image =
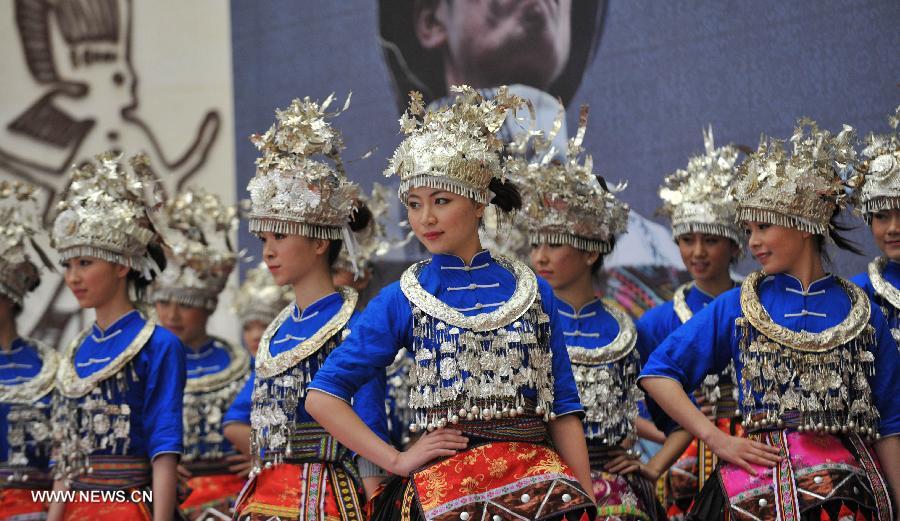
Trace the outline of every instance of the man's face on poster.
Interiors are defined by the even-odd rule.
[[[571,0],[419,0],[416,4],[416,28],[419,41],[425,48],[441,50],[443,57],[447,85],[463,83],[478,87],[490,87],[505,84],[522,83],[546,90],[557,77],[568,60],[571,42]]]

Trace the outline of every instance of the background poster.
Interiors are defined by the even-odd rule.
[[[756,146],[761,133],[787,138],[798,116],[810,116],[830,130],[848,122],[862,134],[887,131],[886,117],[900,102],[900,31],[900,3],[890,0],[757,1],[751,2],[686,0],[678,3],[643,0],[364,0],[348,2],[317,0],[222,1],[51,0],[0,0],[0,176],[27,179],[45,187],[47,209],[70,164],[108,148],[148,152],[169,190],[181,184],[200,185],[230,201],[246,198],[256,152],[246,137],[271,126],[275,109],[300,96],[322,99],[334,91],[340,99],[353,91],[352,107],[336,121],[348,146],[345,157],[350,175],[368,189],[376,181],[397,186],[381,174],[398,141],[398,101],[411,86],[439,91],[446,56],[458,56],[459,72],[482,72],[485,81],[536,84],[549,73],[548,96],[536,96],[551,115],[555,95],[566,101],[568,130],[575,128],[579,105],[590,104],[591,112],[585,143],[597,170],[611,182],[629,182],[621,196],[636,211],[631,233],[622,240],[610,264],[668,263],[680,267],[665,225],[655,214],[659,181],[702,149],[701,129],[711,123],[717,142]],[[37,292],[30,294],[20,326],[50,340],[71,338],[89,317],[71,316],[77,306],[55,275],[47,275]],[[835,253],[833,271],[848,276],[858,272],[876,251],[866,229],[860,225],[851,236],[864,246],[866,258]],[[434,50],[403,63],[385,57],[410,42],[421,46],[422,27]],[[453,30],[436,37],[434,21],[448,15],[415,16],[415,5],[433,10],[453,8]],[[214,333],[235,339],[225,294],[210,326]],[[391,252],[386,277],[421,254],[415,245]],[[239,246],[259,259],[259,242],[241,225]],[[415,69],[419,84],[400,81],[396,63]],[[390,219],[400,221],[404,213],[395,201]],[[747,258],[738,269],[746,274],[756,263]],[[357,160],[372,148],[372,157]]]
[[[348,165],[349,175],[367,187],[373,181],[397,183],[381,177],[389,156],[399,141],[396,98],[410,88],[439,84],[444,71],[442,55],[482,68],[483,80],[516,78],[509,70],[519,66],[522,78],[534,79],[553,54],[540,46],[546,34],[570,33],[570,56],[576,70],[564,69],[570,84],[552,86],[551,92],[567,101],[568,129],[575,129],[579,105],[590,104],[591,112],[585,144],[594,159],[595,169],[610,181],[628,181],[628,188],[620,195],[644,220],[621,243],[611,260],[617,263],[644,263],[650,258],[672,260],[671,240],[650,224],[659,205],[656,190],[664,176],[685,165],[689,156],[703,150],[701,129],[711,123],[718,144],[732,142],[755,148],[761,134],[789,138],[797,117],[812,116],[823,128],[838,129],[843,122],[855,126],[861,134],[888,131],[886,117],[900,101],[900,62],[895,51],[900,47],[900,4],[892,0],[791,2],[682,1],[504,0],[390,0],[362,2],[296,2],[283,0],[263,3],[232,2],[234,53],[236,145],[239,195],[246,198],[245,185],[253,173],[256,153],[246,136],[267,129],[273,120],[273,108],[285,106],[294,97],[322,98],[335,91],[340,98],[353,91],[352,107],[335,122],[345,135],[347,159],[357,158],[375,146],[373,157]],[[401,55],[411,42],[424,40],[416,29],[415,5],[452,10],[450,43],[400,64],[416,72],[419,82],[397,82],[396,63],[387,63],[384,54]],[[861,271],[869,259],[836,253],[833,270],[847,276]],[[871,257],[877,252],[862,225],[852,235]],[[259,244],[242,229],[241,244],[255,251]],[[478,61],[479,45],[500,49]],[[416,256],[414,248],[394,253],[395,258]],[[755,262],[747,258],[738,271],[754,270]],[[568,9],[570,24],[557,24]]]
[[[169,193],[179,186],[200,186],[230,202],[236,199],[234,158],[230,20],[227,5],[221,1],[129,0],[0,0],[0,177],[23,179],[41,186],[48,217],[54,196],[63,188],[70,166],[110,148],[130,155],[141,151],[149,153],[152,166]],[[62,276],[44,271],[39,288],[27,297],[19,328],[58,346],[74,336],[94,315],[74,314],[78,305],[62,282]],[[235,339],[238,331],[230,315],[227,293],[210,322],[211,331]]]

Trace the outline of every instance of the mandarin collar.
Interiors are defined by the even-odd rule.
[[[582,305],[581,308],[577,309],[573,306],[561,298],[556,295],[557,306],[558,310],[575,315],[580,316],[591,311],[596,311],[598,308],[603,307],[602,300],[598,297]]]
[[[812,282],[805,290],[802,283],[798,278],[786,273],[778,273],[772,277],[777,286],[785,290],[802,294],[807,294],[826,290],[830,287],[835,284],[834,277],[830,272],[823,277]]]
[[[464,268],[469,267],[471,268],[490,263],[494,260],[488,250],[483,249],[474,255],[470,264],[468,264],[460,257],[450,254],[433,254],[431,263],[438,268]]]
[[[320,298],[313,302],[304,309],[300,310],[296,302],[293,303],[294,309],[291,316],[296,316],[298,311],[300,311],[300,320],[307,318],[320,311],[326,309],[336,303],[339,304],[343,302],[340,292],[335,291]]]
[[[105,331],[99,327],[95,321],[92,326],[92,332],[95,336],[104,337],[119,330],[122,330],[135,323],[143,320],[143,319],[140,313],[136,308],[123,315],[111,324]]]

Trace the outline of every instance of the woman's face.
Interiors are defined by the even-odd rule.
[[[890,209],[876,212],[872,215],[871,226],[873,237],[879,249],[891,260],[900,261],[900,209]]]
[[[63,262],[64,278],[66,284],[77,300],[81,308],[94,308],[102,306],[115,298],[118,293],[127,291],[126,279],[130,269],[125,266],[113,263],[93,257],[84,256],[73,258]]]
[[[257,234],[263,243],[263,259],[277,285],[292,285],[301,280],[318,264],[327,261],[327,252],[330,241],[319,239],[314,239],[298,235],[290,235],[267,232]]]
[[[764,272],[769,275],[786,272],[790,272],[800,258],[806,246],[805,242],[813,238],[812,234],[794,229],[757,221],[747,221],[743,224],[748,235],[748,245],[751,253],[760,264]]]
[[[408,194],[407,207],[408,220],[417,238],[431,254],[451,254],[459,256],[473,254],[481,248],[477,231],[480,220],[484,213],[484,205],[478,204],[466,197],[447,191],[421,187],[410,189]]]
[[[718,235],[699,233],[688,233],[677,237],[677,243],[682,259],[687,270],[695,281],[716,280],[728,274],[731,261],[739,255],[739,248],[732,240]]]
[[[249,352],[252,357],[256,356],[258,349],[260,340],[267,326],[267,324],[259,320],[251,320],[243,324],[242,333],[243,344]]]
[[[554,291],[564,290],[581,281],[586,274],[590,274],[592,265],[599,258],[599,253],[583,251],[569,245],[560,245],[540,244],[532,246],[530,258],[533,266],[537,274],[545,279],[550,284]]]
[[[201,307],[183,305],[174,301],[156,301],[155,308],[161,325],[179,338],[185,346],[194,347],[200,347],[200,343],[206,340],[207,336],[206,330],[210,312]]]

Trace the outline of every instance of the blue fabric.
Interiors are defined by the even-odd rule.
[[[401,289],[398,281],[385,287],[366,307],[353,331],[330,357],[309,386],[345,400],[356,392],[360,385],[384,373],[383,368],[389,367],[401,347],[412,345],[413,318],[410,304]],[[512,296],[516,283],[514,275],[498,264],[486,250],[473,257],[470,268],[461,258],[450,255],[435,255],[419,274],[419,281],[424,289],[442,301],[469,317],[493,310]],[[550,317],[552,364],[552,371],[555,379],[553,412],[559,415],[583,412],[565,345],[554,296],[550,287],[544,280],[537,279],[544,310]],[[520,389],[524,397],[536,399],[535,389]]]
[[[226,370],[231,362],[231,356],[227,347],[213,337],[208,342],[196,350],[186,346],[186,372],[188,380],[208,376]],[[210,453],[215,448],[226,454],[234,453],[235,451],[232,445],[228,440],[223,438],[221,442],[210,444],[200,441],[198,450],[201,455]],[[201,441],[204,438],[205,433],[200,436]],[[253,383],[252,379],[247,382]]]
[[[157,325],[147,342],[131,362],[138,381],[130,381],[124,395],[117,394],[113,401],[118,404],[128,403],[131,409],[130,441],[127,454],[152,458],[161,453],[183,453],[182,429],[183,395],[186,378],[186,360],[184,348],[178,337]],[[91,332],[77,349],[74,359],[78,375],[84,377],[99,371],[123,351],[147,322],[136,309],[120,318],[105,331],[94,324]],[[108,450],[96,450],[94,454],[109,454]]]
[[[636,323],[639,332],[642,340],[641,347],[653,349],[657,346],[673,331],[683,324],[675,312],[672,301],[667,301],[645,312]],[[685,301],[689,309],[695,314],[699,312],[715,299],[711,296],[693,285],[685,297]],[[642,351],[642,361],[646,361],[645,355]]]
[[[742,315],[740,304],[740,288],[736,288],[720,296],[685,324],[669,335],[651,355],[641,374],[641,378],[652,376],[669,378],[680,382],[687,392],[693,391],[709,373],[721,373],[732,359],[739,379],[743,371],[734,320]],[[796,331],[820,332],[841,322],[850,311],[850,299],[831,275],[814,282],[805,291],[799,280],[786,274],[779,274],[763,280],[758,289],[760,301],[775,323]],[[880,309],[872,304],[871,324],[875,330],[875,374],[869,377],[873,401],[882,416],[879,431],[884,436],[900,433],[900,401],[894,398],[900,394],[900,356]],[[761,395],[755,395],[757,406],[761,408]],[[743,401],[743,389],[739,388],[741,395],[739,399]]]
[[[681,319],[675,313],[673,301],[667,301],[645,312],[636,323],[638,334],[637,348],[640,354],[642,366],[646,365],[650,355],[672,332],[682,325]],[[648,395],[645,399],[644,407],[658,429],[667,435],[680,427],[676,421],[672,420]],[[685,302],[694,315],[699,312],[715,299],[714,297],[696,287],[692,286],[685,296]],[[690,400],[695,401],[692,395]]]
[[[900,288],[900,263],[893,261],[888,261],[885,265],[882,275],[884,279],[896,288]],[[868,270],[853,277],[851,281],[864,289],[871,299],[875,296],[875,292],[870,280]]]
[[[250,425],[250,417],[252,406],[252,396],[255,380],[254,360],[251,360],[251,372],[247,381],[235,398],[223,417],[223,427],[229,423],[236,422]]]
[[[29,380],[38,374],[43,366],[42,360],[36,347],[21,338],[15,338],[11,344],[9,351],[0,350],[0,384],[10,386],[17,385]],[[9,454],[9,444],[7,438],[9,431],[8,415],[12,408],[13,404],[0,402],[0,463],[7,462]],[[49,460],[49,454],[41,454],[33,450],[28,449],[25,454],[29,461],[28,465],[40,468],[46,468]],[[49,411],[50,393],[38,399],[38,403],[48,406],[45,411],[49,419]]]
[[[227,347],[223,345],[218,341],[211,338],[208,342],[195,351],[186,345],[186,357],[187,379],[198,378],[211,375],[226,369],[232,360]]]
[[[614,340],[619,333],[620,328],[618,323],[599,298],[590,301],[577,309],[559,297],[555,297],[561,332],[567,348],[574,347],[593,349],[602,349]],[[586,431],[592,427],[586,421],[584,427]],[[617,397],[610,397],[611,400]]]
[[[314,302],[301,312],[295,303],[292,313],[277,330],[270,341],[269,350],[273,356],[286,351],[308,338],[325,325],[340,309],[343,303],[340,293],[334,292]],[[384,370],[376,371],[346,398],[366,425],[382,439],[388,440],[386,415],[384,411],[386,379]],[[305,411],[305,397],[298,402],[296,422],[312,422],[316,421]],[[321,369],[314,355],[307,360],[312,375],[316,375]],[[345,327],[345,331],[353,329],[358,322],[359,313],[355,311]],[[335,355],[336,350],[327,356],[326,362]]]
[[[874,300],[883,308],[889,327],[896,329],[900,328],[900,311],[892,306],[892,304],[885,299],[877,295],[872,285],[867,271],[853,277],[852,281],[864,289],[870,299]],[[888,261],[885,266],[882,273],[883,278],[890,284],[896,288],[900,288],[900,263],[893,261]]]

